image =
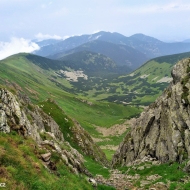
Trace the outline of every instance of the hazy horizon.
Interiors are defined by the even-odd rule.
[[[0,54],[9,54],[17,49],[17,52],[25,51],[26,52],[30,52],[38,48],[38,46],[30,40],[36,39],[41,40],[50,38],[57,39],[64,39],[71,36],[86,34],[91,34],[100,31],[118,32],[127,37],[137,33],[141,33],[158,39],[165,42],[182,41],[190,38],[189,28],[190,26],[190,2],[186,0],[162,0],[158,1],[150,0],[141,1],[117,0],[107,0],[103,1],[97,0],[93,0],[89,1],[85,0],[78,1],[52,0],[39,0],[41,1],[33,0],[0,0],[0,20],[2,25],[0,35]]]

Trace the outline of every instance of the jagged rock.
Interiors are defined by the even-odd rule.
[[[84,162],[83,156],[75,149],[73,148],[67,143],[67,146],[69,146],[69,150],[71,151],[63,150],[61,148],[61,144],[58,142],[51,140],[46,140],[44,141],[41,142],[42,147],[44,145],[48,145],[52,147],[56,152],[60,154],[60,158],[62,158],[62,159],[67,166],[69,167],[72,172],[76,174],[81,173],[89,174],[90,175],[89,173],[84,166],[83,162]]]
[[[190,158],[190,103],[190,91],[189,93],[190,85],[190,59],[185,59],[176,64],[173,69],[172,72],[173,81],[171,82],[169,86],[157,100],[147,108],[135,122],[133,126],[131,126],[131,130],[126,136],[124,140],[120,145],[112,160],[112,166],[133,164],[137,160],[142,160],[145,156],[149,155],[153,159],[163,163],[170,161],[176,161],[181,162],[185,159]]]
[[[9,133],[10,132],[10,128],[8,124],[7,123],[7,118],[5,112],[2,110],[0,110],[0,131],[1,131],[5,133]]]
[[[64,140],[63,135],[59,129],[59,127],[55,121],[49,116],[43,112],[40,108],[35,107],[33,112],[31,111],[26,107],[22,109],[20,107],[22,106],[20,102],[24,104],[30,103],[29,98],[24,95],[19,94],[17,97],[10,92],[5,89],[0,89],[0,100],[1,104],[0,109],[0,131],[8,132],[12,129],[17,130],[17,131],[25,136],[29,136],[29,135],[38,142],[42,141],[41,140],[39,133],[39,131],[44,133],[45,129],[45,124],[55,136],[57,138],[60,140]],[[31,123],[27,117],[29,114],[32,119]],[[7,124],[7,118],[9,122]],[[18,98],[22,98],[20,99],[18,101]]]
[[[38,144],[42,149],[44,145],[48,145],[52,151],[54,151],[60,155],[60,159],[62,158],[67,166],[69,167],[72,172],[77,174],[80,173],[84,173],[89,176],[92,176],[84,166],[84,159],[82,155],[75,149],[71,147],[69,143],[64,141],[63,134],[60,130],[56,122],[48,115],[43,112],[40,108],[36,106],[32,106],[32,110],[27,109],[28,103],[30,103],[29,99],[25,96],[20,94],[19,96],[14,95],[10,92],[5,89],[0,89],[0,131],[8,133],[12,130],[16,130],[20,134],[26,137],[31,136]],[[44,162],[45,160],[44,166],[52,170],[56,170],[56,166],[54,162],[51,161],[51,152],[40,155]],[[49,136],[51,140],[46,140],[42,139],[40,135],[42,133]],[[64,142],[67,148],[68,146],[68,150],[61,149]],[[87,142],[85,138],[85,144]],[[93,143],[91,141],[91,146]]]
[[[91,186],[96,187],[97,185],[97,183],[95,179],[89,178],[88,181],[93,185]]]

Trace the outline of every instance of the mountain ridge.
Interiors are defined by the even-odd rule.
[[[58,53],[64,52],[91,41],[94,40],[99,40],[109,42],[116,44],[120,44],[129,46],[136,49],[136,50],[140,51],[147,56],[148,59],[160,56],[183,52],[190,51],[190,46],[188,42],[179,42],[171,43],[163,42],[153,37],[147,36],[143,34],[135,34],[129,37],[127,37],[123,35],[116,32],[110,33],[112,32],[106,32],[103,31],[93,34],[77,36],[71,37],[59,43],[44,47],[46,49],[47,47],[47,53],[45,53],[45,49],[43,54],[43,47],[41,50],[34,52],[37,54],[44,56],[49,56]]]

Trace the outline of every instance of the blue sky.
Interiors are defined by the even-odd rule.
[[[178,41],[186,39],[190,39],[190,0],[132,0],[79,0],[81,1],[73,0],[0,0],[0,21],[1,25],[0,36],[0,49],[6,45],[6,43],[20,39],[30,40],[36,38],[40,39],[53,38],[63,38],[74,35],[89,34],[104,30],[102,31],[118,32],[126,36],[132,35],[136,33],[142,33],[159,39],[165,41]],[[29,43],[29,40],[24,42]]]

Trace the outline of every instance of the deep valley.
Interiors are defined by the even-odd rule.
[[[10,56],[0,61],[0,183],[6,184],[6,189],[37,189],[41,190],[48,189],[82,190],[86,189],[111,190],[115,189],[122,190],[131,189],[135,190],[152,189],[190,189],[190,121],[189,117],[190,111],[190,44],[186,42],[166,43],[142,34],[137,34],[130,37],[126,37],[118,33],[100,32],[95,34],[71,37],[65,40],[52,40],[39,42],[40,50],[29,53],[21,53]]]

